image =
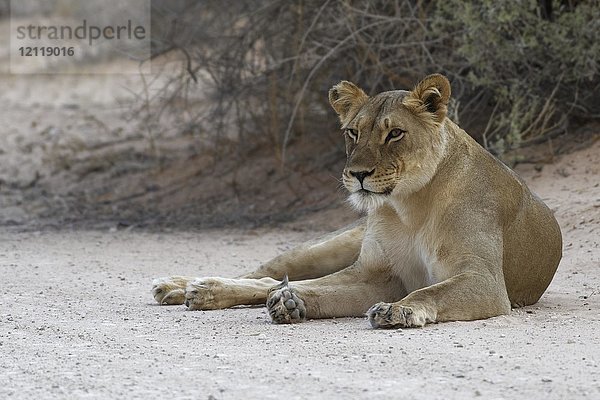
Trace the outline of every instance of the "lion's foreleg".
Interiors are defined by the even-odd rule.
[[[417,327],[434,322],[483,319],[510,313],[510,305],[504,284],[502,276],[496,277],[487,272],[464,272],[439,283],[413,292],[398,302],[392,303],[378,303],[369,309],[368,314],[371,325],[376,328]]]
[[[257,279],[245,279],[247,278],[234,279],[215,277],[197,278],[188,283],[185,293],[185,303],[190,310],[207,310],[222,309],[240,305],[263,305],[266,301],[269,289],[278,284],[278,281],[268,277]]]
[[[402,298],[405,293],[401,284],[381,276],[372,275],[355,264],[354,265],[336,273],[315,279],[293,282],[284,281],[270,291],[267,301],[267,308],[274,323],[282,323],[299,322],[307,318],[310,319],[338,317],[364,316],[369,307],[375,302],[384,299],[391,301]]]

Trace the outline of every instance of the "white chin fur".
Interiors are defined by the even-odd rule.
[[[348,201],[359,211],[363,211],[370,212],[382,206],[385,202],[385,195],[373,194],[365,195],[357,192],[350,194]]]

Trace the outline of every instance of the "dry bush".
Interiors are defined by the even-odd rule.
[[[467,2],[456,0],[423,1],[399,0],[389,1],[305,0],[294,2],[279,0],[240,1],[234,0],[209,0],[200,2],[176,1],[155,1],[153,12],[154,55],[178,54],[183,61],[181,70],[155,95],[147,98],[146,117],[157,123],[166,110],[178,123],[178,129],[198,132],[209,143],[232,143],[260,146],[268,145],[282,162],[294,149],[293,143],[299,137],[318,138],[334,130],[335,120],[327,105],[326,89],[341,79],[353,80],[371,93],[396,88],[408,88],[428,73],[441,72],[448,75],[453,85],[452,117],[456,119],[488,148],[498,154],[545,135],[564,132],[572,117],[597,118],[599,113],[598,88],[600,9],[597,1],[525,1],[501,2],[490,0]]]
[[[600,104],[596,94],[600,86],[599,72],[600,52],[600,1],[527,1],[501,2],[489,0],[475,2],[449,1],[439,3],[437,17],[432,24],[433,31],[442,33],[455,30],[452,43],[457,55],[463,58],[469,67],[462,74],[473,91],[486,91],[492,93],[493,112],[482,139],[484,144],[499,153],[557,133],[567,132],[568,123],[575,118],[599,118]]]

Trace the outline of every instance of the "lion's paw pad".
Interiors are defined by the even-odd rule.
[[[306,316],[306,308],[303,300],[299,298],[295,291],[284,281],[286,285],[279,285],[270,292],[267,301],[267,308],[273,322],[279,324],[300,322],[304,320]]]

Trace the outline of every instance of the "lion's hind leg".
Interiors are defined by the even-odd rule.
[[[278,284],[278,281],[267,277],[259,279],[252,279],[244,278],[234,279],[215,277],[209,277],[205,278],[197,278],[189,282],[185,290],[185,304],[191,310],[211,310],[228,308],[240,305],[261,305],[266,302],[269,289]]]
[[[280,280],[287,276],[293,281],[297,281],[322,277],[340,271],[356,262],[361,249],[365,226],[365,220],[361,219],[354,224],[332,233],[315,241],[303,244],[282,254],[263,265],[255,271],[243,276],[243,278],[256,278],[269,277]]]
[[[184,304],[191,310],[208,310],[228,308],[239,305],[256,305],[265,303],[269,289],[280,283],[272,278],[250,279],[234,279],[215,277],[198,278],[179,276],[157,278],[153,282],[152,293],[154,298],[160,305],[179,305]]]

